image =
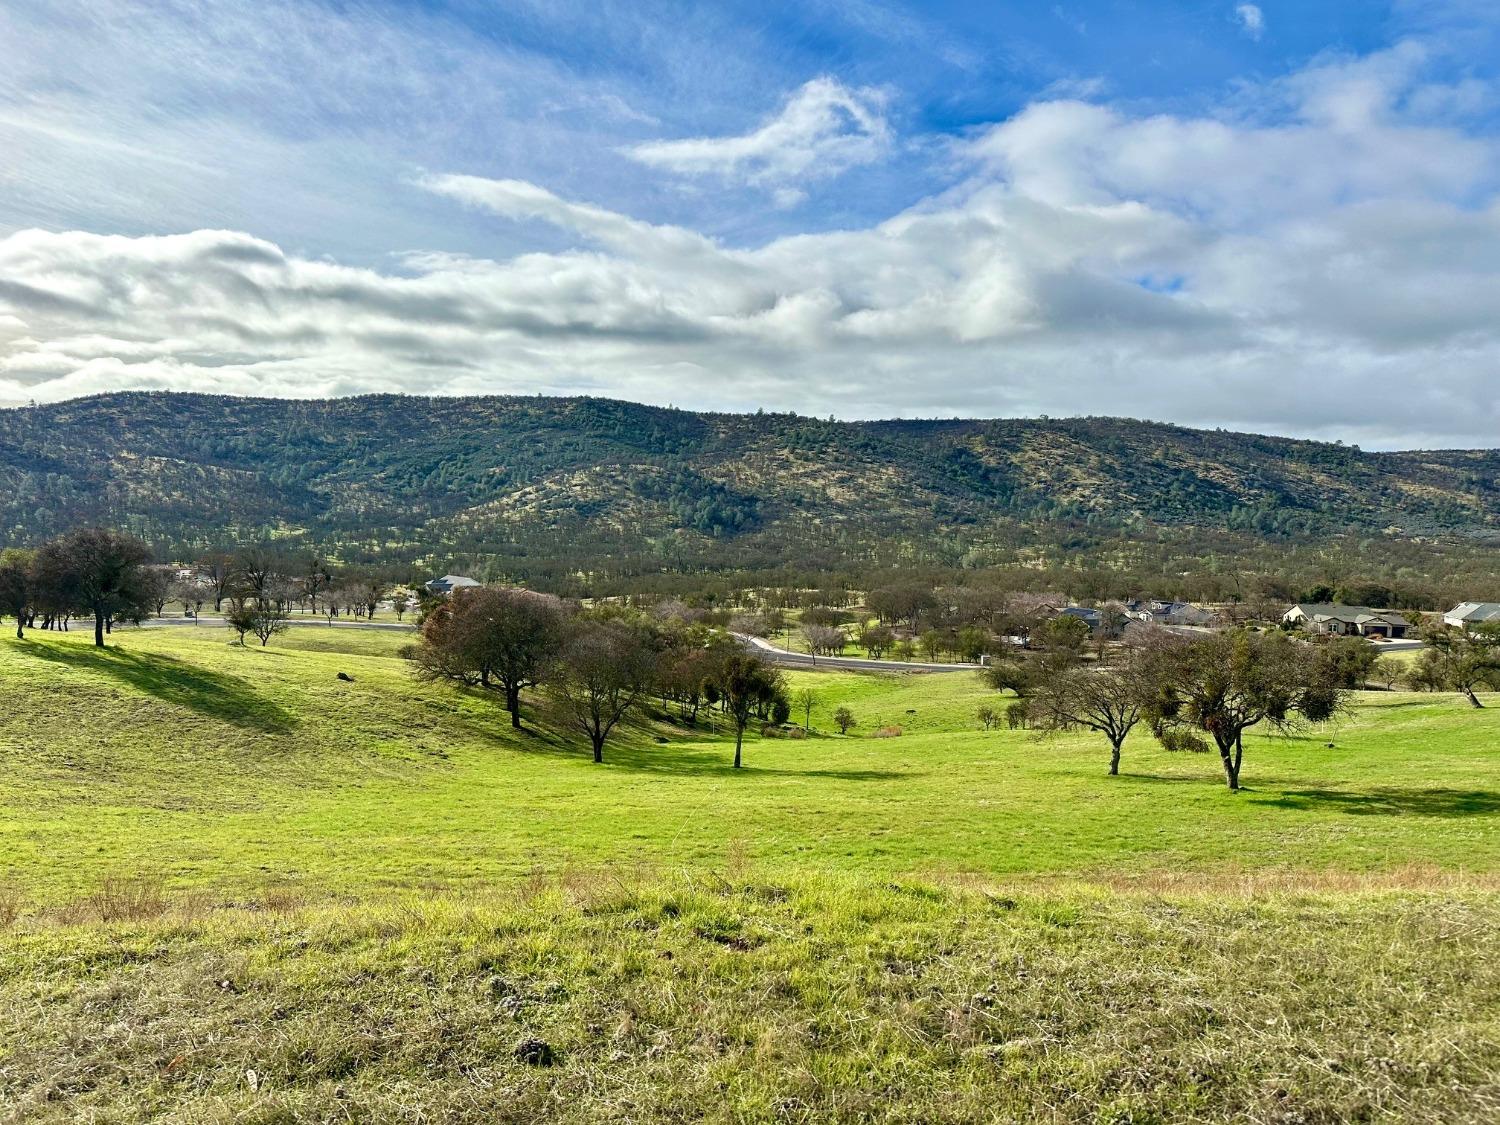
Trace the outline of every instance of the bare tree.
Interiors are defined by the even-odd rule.
[[[809,624],[803,626],[802,633],[812,655],[837,655],[842,652],[846,639],[842,629],[832,625]]]
[[[215,551],[204,556],[198,563],[198,569],[205,585],[213,597],[215,613],[222,611],[222,604],[234,581],[235,569],[233,556],[225,552]]]
[[[590,739],[594,763],[603,762],[603,749],[611,733],[648,690],[654,679],[654,655],[642,631],[619,622],[582,621],[573,626],[558,659],[552,664],[545,683],[555,709],[565,722],[584,733]]]
[[[728,654],[705,686],[710,703],[722,703],[735,725],[736,736],[733,766],[741,769],[743,735],[750,718],[759,709],[768,708],[785,694],[783,681],[779,672],[754,654],[741,651]]]
[[[1111,746],[1109,775],[1118,775],[1123,744],[1153,699],[1153,686],[1147,671],[1147,657],[1139,650],[1131,650],[1118,664],[1102,668],[1076,667],[1044,679],[1030,696],[1028,713],[1033,725],[1057,732],[1082,727],[1104,735]]]
[[[1444,626],[1424,630],[1423,637],[1426,647],[1418,657],[1419,674],[1425,675],[1429,682],[1463,694],[1473,708],[1483,707],[1475,689],[1485,686],[1500,685],[1500,623],[1484,623],[1466,630]]]
[[[810,687],[803,687],[796,692],[795,703],[805,716],[803,725],[805,730],[811,731],[810,718],[812,710],[817,701],[816,692]]]

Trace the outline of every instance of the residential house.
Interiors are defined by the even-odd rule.
[[[1319,603],[1293,605],[1282,617],[1282,622],[1315,634],[1362,636],[1372,638],[1395,639],[1405,637],[1411,628],[1411,624],[1397,612],[1366,607]]]
[[[1119,637],[1128,619],[1128,615],[1118,609],[1099,608],[1071,605],[1060,609],[1055,616],[1066,616],[1077,617],[1088,625],[1091,636]]]
[[[1446,624],[1455,627],[1467,629],[1480,624],[1489,623],[1500,623],[1500,603],[1464,602],[1443,615],[1443,619]]]
[[[444,595],[449,594],[456,589],[481,586],[480,582],[469,577],[449,574],[432,580],[425,584],[428,591],[436,595]]]
[[[1214,622],[1214,615],[1209,611],[1188,603],[1168,601],[1141,601],[1127,604],[1132,617],[1136,620],[1148,624],[1182,626],[1205,626]]]

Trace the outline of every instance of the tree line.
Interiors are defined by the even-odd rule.
[[[602,762],[606,743],[630,715],[652,701],[691,726],[704,708],[718,710],[732,723],[735,733],[734,767],[742,766],[743,734],[753,718],[781,725],[790,717],[791,702],[781,673],[744,649],[731,637],[704,624],[651,616],[622,606],[585,607],[545,594],[505,586],[459,589],[426,612],[417,643],[404,650],[419,678],[493,691],[502,698],[514,728],[523,728],[522,691],[540,688],[549,720],[588,737],[595,762]]]
[[[1010,725],[1054,732],[1085,729],[1103,736],[1110,748],[1109,774],[1117,774],[1126,739],[1141,725],[1168,751],[1217,752],[1229,790],[1239,790],[1246,732],[1257,727],[1288,735],[1327,722],[1345,712],[1350,691],[1365,686],[1380,657],[1365,639],[1349,637],[1316,643],[1281,633],[1239,628],[1204,634],[1185,634],[1163,629],[1144,630],[1096,662],[1086,662],[1080,638],[1056,632],[1038,651],[997,663],[983,672],[992,687],[1015,695],[1006,713]],[[1412,676],[1430,676],[1435,684],[1462,692],[1474,706],[1481,706],[1472,689],[1481,682],[1500,686],[1500,626],[1471,630],[1434,630]],[[993,706],[980,706],[978,717],[987,729],[999,718]]]
[[[13,617],[18,639],[30,628],[67,631],[75,619],[93,619],[96,645],[102,647],[113,626],[163,615],[169,606],[180,605],[184,614],[195,615],[210,604],[240,636],[255,635],[263,645],[286,626],[294,610],[325,616],[330,622],[342,616],[370,619],[388,598],[399,622],[413,606],[412,599],[378,573],[338,569],[316,555],[298,556],[267,546],[211,551],[189,567],[155,564],[151,547],[137,537],[109,529],[89,528],[62,534],[33,549],[10,548],[0,552],[0,617]]]

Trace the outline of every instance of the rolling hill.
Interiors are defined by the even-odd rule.
[[[299,401],[169,393],[122,393],[0,411],[0,518],[8,543],[26,543],[86,521],[128,528],[180,557],[222,541],[273,538],[354,560],[429,563],[455,559],[532,577],[567,573],[907,564],[972,565],[1104,552],[1126,543],[1230,544],[1315,543],[1351,536],[1475,543],[1500,541],[1500,450],[1372,453],[1356,447],[1109,418],[835,422],[784,414],[704,414],[594,398],[377,396]]]

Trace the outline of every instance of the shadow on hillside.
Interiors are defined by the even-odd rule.
[[[29,640],[20,642],[31,657],[87,670],[116,679],[152,697],[243,728],[272,733],[287,731],[296,725],[291,715],[278,705],[255,692],[241,679],[188,664],[178,658],[157,654],[143,654],[112,648],[100,649],[76,645],[56,646]]]
[[[690,749],[669,743],[653,745],[639,740],[641,732],[637,730],[606,745],[602,766],[651,774],[676,775],[703,777],[719,774],[817,778],[850,781],[897,781],[923,776],[925,772],[902,769],[848,769],[826,768],[793,769],[759,766],[755,759],[758,742],[746,742],[743,769],[735,771],[732,765],[733,743],[726,743],[722,750]],[[528,725],[520,734],[528,743],[519,748],[524,752],[586,761],[590,753],[588,744],[580,739]]]
[[[1355,815],[1412,815],[1445,817],[1500,814],[1500,793],[1487,790],[1469,790],[1445,788],[1414,789],[1382,787],[1364,793],[1321,789],[1288,790],[1278,797],[1257,798],[1253,803],[1291,809],[1337,811]]]

